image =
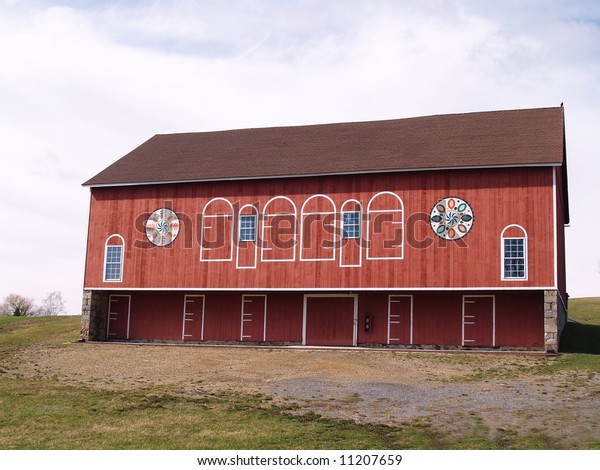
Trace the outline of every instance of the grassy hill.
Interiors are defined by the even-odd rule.
[[[578,298],[569,300],[569,321],[566,326],[561,339],[560,351],[566,353],[600,354],[600,298]]]

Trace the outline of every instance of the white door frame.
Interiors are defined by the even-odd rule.
[[[266,341],[266,333],[267,311],[267,294],[242,294],[241,318],[240,341],[244,341],[244,322],[249,320],[244,320],[244,307],[246,302],[252,302],[252,300],[245,300],[246,297],[264,297],[264,310],[263,331],[263,335],[262,342]]]
[[[202,298],[202,302],[201,319],[200,317],[201,325],[201,331],[200,340],[203,340],[204,330],[204,319],[205,299],[205,295],[190,294],[186,294],[184,297],[183,313],[182,332],[182,340],[184,340],[188,337],[193,335],[185,335],[186,330],[185,326],[187,321],[194,321],[193,317],[194,313],[187,313],[187,303],[193,301],[187,298],[193,297]]]
[[[303,314],[302,337],[302,345],[306,345],[306,332],[307,310],[308,298],[313,297],[351,297],[354,299],[353,326],[353,346],[357,346],[358,320],[358,294],[338,294],[332,293],[330,294],[304,294],[303,303]]]
[[[475,340],[465,339],[465,324],[474,324],[473,322],[465,321],[465,318],[469,319],[471,316],[465,317],[465,303],[473,303],[465,299],[470,298],[492,298],[492,347],[495,347],[496,343],[495,307],[495,295],[463,295],[462,298],[462,347],[466,346],[465,342],[471,342]]]
[[[392,300],[393,297],[397,297],[410,298],[410,342],[409,344],[413,345],[413,306],[414,302],[413,295],[409,295],[403,294],[404,295],[394,294],[390,294],[388,297],[388,313],[387,344],[391,344],[390,341],[390,324],[392,323],[391,316],[391,303],[395,301]]]

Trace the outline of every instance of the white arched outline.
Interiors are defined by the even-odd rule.
[[[228,199],[220,197],[211,199],[207,202],[203,209],[202,216],[201,239],[200,246],[200,261],[208,262],[217,261],[232,261],[233,257],[234,229],[235,223],[234,217],[235,217],[233,205],[231,203]],[[214,201],[224,201],[228,204],[231,209],[231,222],[230,245],[230,251],[229,258],[203,259],[202,253],[205,251],[210,251],[210,249],[203,248],[204,236],[204,232],[205,218],[216,218],[222,216],[229,216],[228,214],[206,215],[206,210]]]
[[[383,192],[376,193],[370,200],[367,206],[367,223],[366,232],[367,254],[366,259],[370,260],[385,259],[403,259],[404,251],[404,226],[403,228],[404,220],[404,207],[402,199],[395,193],[390,191],[381,191]],[[370,243],[370,225],[371,213],[387,213],[390,212],[401,212],[401,222],[399,222],[402,226],[402,238],[400,247],[401,249],[401,256],[379,257],[371,257],[369,253],[371,248]],[[400,203],[400,209],[374,210],[370,209],[371,205],[376,198],[385,194],[393,195]],[[392,222],[397,224],[398,222]]]
[[[301,208],[300,219],[300,261],[326,261],[335,260],[336,248],[334,238],[334,245],[331,250],[332,254],[332,258],[303,258],[303,236],[304,216],[308,214],[318,214],[323,215],[334,214],[334,220],[332,226],[335,234],[336,230],[335,223],[336,205],[332,198],[326,195],[320,194],[314,194],[307,199],[303,204]],[[333,211],[311,212],[304,212],[305,207],[309,201],[317,197],[321,197],[327,199],[331,203]]]
[[[515,224],[510,224],[503,229],[500,236],[500,270],[501,280],[506,281],[528,281],[528,236],[527,232],[521,225]],[[504,263],[505,259],[504,240],[507,239],[524,239],[524,278],[506,278],[504,271]],[[522,231],[524,236],[522,237],[504,237],[504,234],[509,228],[516,227]]]
[[[104,257],[103,278],[103,282],[122,282],[123,278],[124,259],[125,253],[125,244],[124,239],[120,234],[116,234],[116,233],[111,235],[106,239],[105,244]],[[112,246],[121,246],[122,250],[121,249],[120,272],[120,278],[117,280],[107,280],[106,277],[107,258],[108,246],[108,242],[114,237],[118,237],[121,241],[121,245],[109,245]]]
[[[285,196],[277,196],[270,199],[264,206],[263,211],[261,234],[261,262],[294,262],[296,259],[297,224],[297,208],[294,202],[289,198]],[[264,235],[265,227],[271,228],[270,223],[270,217],[281,216],[288,216],[293,215],[293,238],[294,246],[292,252],[293,254],[291,259],[264,259],[264,251],[268,251],[272,248],[265,248],[265,237]],[[270,203],[278,199],[283,199],[287,201],[292,205],[294,212],[292,213],[284,213],[268,214],[267,209]]]
[[[259,213],[258,209],[255,205],[251,204],[246,204],[239,209],[238,214],[238,226],[236,244],[236,269],[255,269],[257,264],[258,244],[258,240],[255,238],[258,233],[258,224],[259,222],[258,217]],[[242,212],[246,207],[250,207],[254,210],[255,220],[255,229],[254,252],[255,250],[254,259],[254,266],[239,266],[239,251],[241,239],[241,220]],[[243,215],[249,215],[248,213]]]
[[[340,254],[340,267],[362,267],[362,253],[363,245],[362,241],[363,231],[362,225],[363,219],[363,207],[361,202],[355,199],[350,199],[345,201],[342,205],[340,209],[340,244],[339,248]],[[342,249],[344,243],[343,238],[343,221],[344,207],[349,203],[356,203],[359,208],[359,224],[360,222],[359,231],[359,264],[351,264],[347,265],[343,264]],[[356,212],[354,211],[346,211],[349,212]]]

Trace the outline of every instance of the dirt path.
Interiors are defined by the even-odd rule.
[[[132,389],[158,385],[170,386],[189,394],[220,390],[263,393],[273,396],[277,403],[297,403],[302,411],[312,411],[321,415],[374,423],[396,424],[415,420],[459,433],[464,428],[486,426],[492,434],[505,432],[534,433],[563,447],[571,447],[581,440],[600,439],[600,375],[585,372],[575,375],[562,372],[540,372],[540,367],[557,359],[545,356],[438,354],[366,351],[150,346],[99,344],[80,344],[62,349],[36,349],[31,351],[29,359],[19,367],[18,372],[28,376],[53,377],[65,383],[113,390]]]

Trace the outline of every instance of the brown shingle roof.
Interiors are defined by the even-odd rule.
[[[393,120],[287,127],[261,128],[195,133],[156,135],[83,184],[92,186],[296,176],[453,168],[528,165],[556,165],[562,163],[564,147],[563,108],[545,108],[432,116]]]

